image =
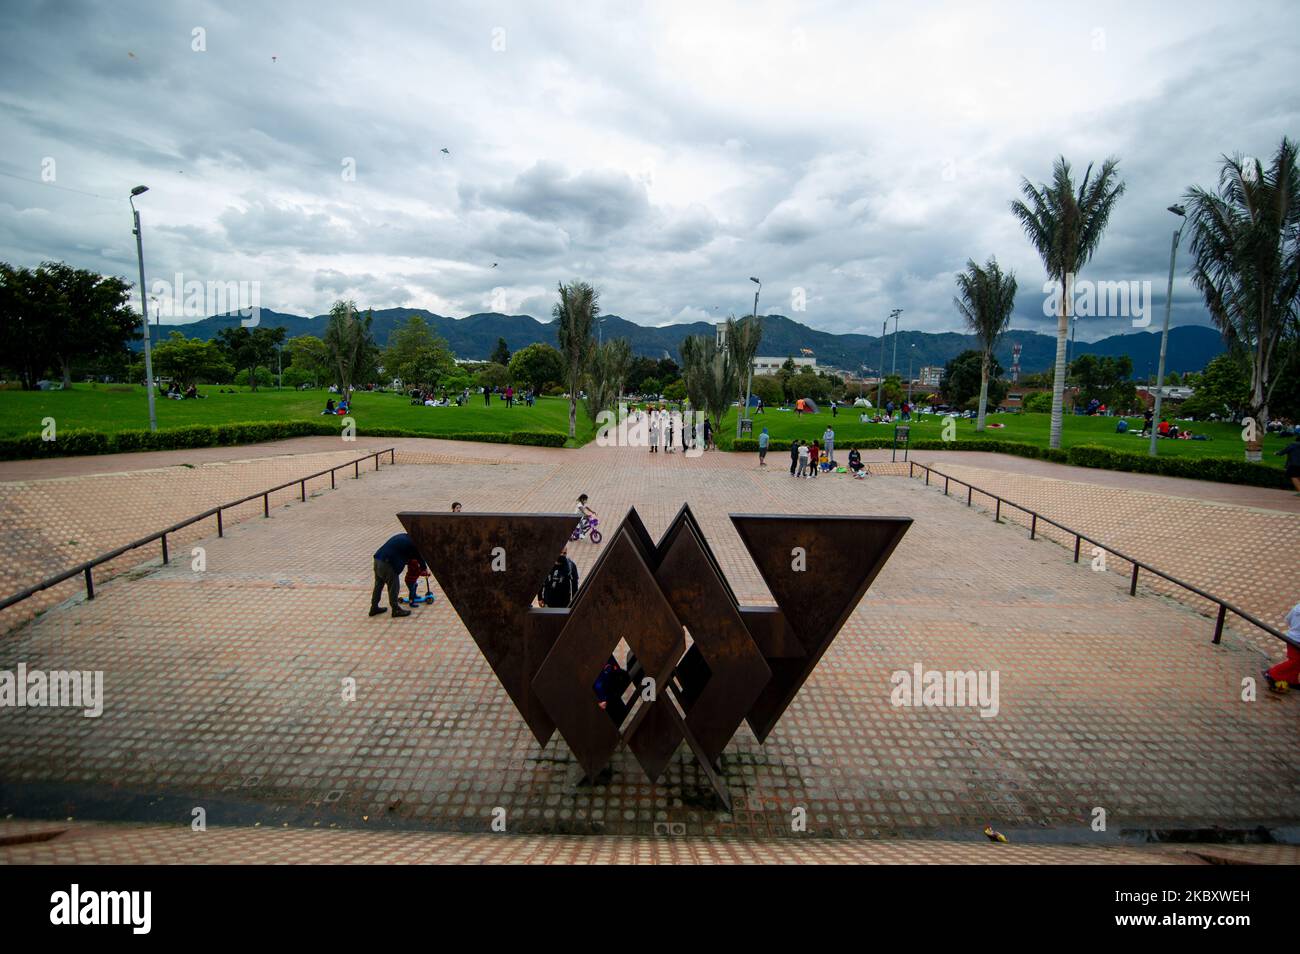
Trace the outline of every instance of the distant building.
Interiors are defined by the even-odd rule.
[[[808,367],[817,369],[817,362],[815,357],[809,357],[801,356],[797,357],[785,356],[778,357],[770,356],[756,356],[753,363],[753,370],[755,374],[776,374],[787,360],[791,360],[796,368]]]
[[[919,369],[917,379],[917,383],[924,387],[939,388],[944,370],[942,366],[924,366]]]

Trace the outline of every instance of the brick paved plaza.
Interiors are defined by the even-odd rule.
[[[925,856],[970,861],[988,823],[1045,860],[1067,860],[1067,843],[1122,854],[1145,830],[1262,827],[1293,839],[1300,814],[1300,771],[1294,759],[1298,695],[1242,698],[1242,681],[1280,656],[1280,647],[1230,626],[1219,647],[1198,608],[1146,591],[1130,599],[1126,572],[1094,573],[1051,540],[1037,540],[901,475],[791,481],[780,455],[762,472],[751,456],[716,453],[697,460],[596,446],[573,451],[422,441],[371,442],[339,451],[312,444],[302,453],[206,459],[190,469],[153,459],[150,471],[96,476],[94,463],[63,462],[60,476],[42,482],[29,473],[2,485],[8,537],[0,578],[13,590],[74,556],[58,539],[78,539],[77,559],[211,505],[394,443],[398,462],[299,503],[290,495],[263,521],[259,503],[222,538],[200,529],[167,568],[153,561],[103,584],[89,603],[71,586],[35,620],[6,618],[0,668],[104,670],[104,715],[54,708],[0,709],[0,817],[114,819],[188,827],[193,807],[204,806],[210,827],[318,828],[427,830],[386,834],[393,851],[411,859],[498,860],[617,859],[620,851],[657,853],[667,860],[841,860],[892,860],[887,849],[828,847],[894,836],[930,838]],[[629,752],[619,751],[609,783],[588,786],[562,738],[540,749],[445,599],[405,620],[366,617],[372,550],[395,531],[398,510],[444,510],[459,499],[468,511],[567,511],[584,491],[610,531],[633,504],[656,537],[688,501],[741,602],[771,602],[726,515],[730,512],[910,515],[913,527],[764,746],[742,725],[722,761],[735,812],[723,813],[684,745],[659,786],[647,783]],[[980,468],[960,474],[1203,584],[1271,620],[1298,598],[1300,516],[1293,511],[1106,488]],[[984,719],[975,709],[893,707],[889,674],[921,664],[928,670],[995,670],[1001,679],[998,714]],[[0,843],[0,860],[104,860],[118,845],[124,857],[154,859],[176,841],[155,828],[123,828],[116,843],[93,825],[45,842]],[[230,831],[198,861],[329,851],[320,840],[271,843]],[[506,809],[509,850],[484,842],[496,807]],[[583,574],[599,549],[584,542],[570,548]],[[191,545],[206,548],[206,571],[191,570]],[[790,830],[793,809],[807,809],[807,833]],[[389,849],[338,847],[373,861]],[[356,678],[357,700],[342,701],[343,678]],[[1106,810],[1106,833],[1089,827],[1097,807]]]

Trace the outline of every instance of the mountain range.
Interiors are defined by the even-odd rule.
[[[419,315],[447,342],[458,358],[486,360],[501,337],[512,353],[532,343],[557,344],[554,322],[542,322],[530,316],[481,313],[455,319],[418,308],[393,308],[373,311],[372,333],[382,347],[391,332],[412,315]],[[804,348],[812,351],[820,365],[873,375],[881,363],[881,336],[823,332],[781,315],[762,315],[763,337],[759,352],[765,356],[799,356]],[[963,351],[976,347],[974,336],[953,332],[902,331],[884,336],[884,368],[906,374],[910,359],[915,370],[927,365],[942,365]],[[600,321],[601,337],[627,337],[635,354],[658,359],[667,356],[679,361],[681,340],[690,335],[713,335],[715,326],[703,321],[654,327],[640,325],[616,315],[606,315]],[[1072,344],[1070,355],[1130,356],[1137,379],[1154,376],[1159,358],[1160,332],[1141,331]],[[1198,371],[1225,349],[1218,331],[1204,326],[1186,325],[1170,329],[1166,371]],[[1022,345],[1021,373],[1049,370],[1055,362],[1056,337],[1031,331],[1011,330],[1004,335],[994,355],[1006,371],[1011,367],[1013,344]],[[289,338],[307,334],[322,336],[329,315],[302,316],[261,309],[260,324],[270,327],[283,326]],[[237,325],[241,317],[234,313],[212,316],[191,323],[159,326],[160,335],[175,329],[192,338],[211,340],[220,329]]]

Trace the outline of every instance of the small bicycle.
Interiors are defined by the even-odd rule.
[[[602,535],[597,528],[599,521],[597,517],[592,517],[588,518],[584,517],[580,524],[575,528],[571,535],[571,541],[577,541],[586,536],[592,544],[599,544],[602,540]]]

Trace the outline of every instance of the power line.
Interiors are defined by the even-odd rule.
[[[110,197],[58,185],[54,183],[33,179],[2,171],[0,171],[0,175],[17,180],[39,185],[45,188],[51,188],[108,201],[117,202],[121,200]]]

